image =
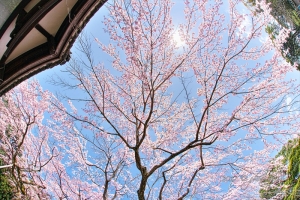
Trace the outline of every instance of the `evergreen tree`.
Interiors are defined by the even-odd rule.
[[[292,64],[296,64],[298,70],[300,70],[300,38],[299,40],[300,32],[300,19],[297,6],[292,0],[266,0],[269,2],[272,9],[271,14],[273,16],[277,23],[270,23],[266,30],[270,37],[274,41],[279,34],[279,31],[283,28],[290,29],[290,34],[286,41],[282,46],[280,50],[281,50],[282,55],[286,60],[288,62]],[[255,0],[248,0],[244,3],[249,9],[254,10],[258,13],[263,11],[257,5]]]

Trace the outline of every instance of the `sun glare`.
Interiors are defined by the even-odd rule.
[[[179,35],[178,31],[176,31],[173,36],[173,38],[175,42],[177,47],[181,47],[182,46],[185,44],[181,39],[180,35]]]

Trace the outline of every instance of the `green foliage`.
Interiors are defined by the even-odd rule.
[[[287,152],[285,157],[286,159],[284,164],[288,164],[288,177],[284,184],[287,186],[287,197],[284,199],[288,200],[299,199],[300,197],[300,148],[300,138],[296,140],[291,142],[285,150]]]
[[[265,190],[267,189],[262,189],[259,191],[260,195],[261,198],[266,199],[270,199],[276,195],[273,194],[277,194],[282,191],[278,188],[268,188],[270,189]],[[264,180],[267,181],[269,180]]]
[[[0,198],[1,200],[5,200],[8,199],[6,200],[12,199],[13,195],[13,190],[6,176],[3,172],[3,169],[0,173]]]
[[[269,2],[272,9],[271,13],[278,24],[270,23],[266,30],[273,42],[277,37],[282,26],[283,27],[291,30],[286,42],[285,42],[280,50],[282,55],[286,60],[288,62],[292,64],[292,65],[296,64],[298,70],[300,70],[300,38],[298,38],[300,35],[300,17],[296,9],[296,5],[294,4],[292,0],[280,0],[282,1],[274,0],[266,0]],[[249,7],[254,7],[256,4],[256,0],[246,0],[245,4]]]
[[[282,168],[280,165],[276,165],[274,166],[273,166],[266,176],[261,180],[261,184],[262,188],[259,192],[260,192],[260,197],[264,199],[270,199],[280,193],[282,193],[283,183],[286,177],[285,174],[286,173]]]
[[[276,39],[275,38],[276,32],[275,33],[276,30],[275,25],[271,24],[267,26],[265,30],[266,30],[266,31],[269,35],[272,40]]]
[[[8,172],[7,169],[0,169],[0,200],[7,200],[12,199],[13,195],[13,188],[9,182],[9,179],[7,173]],[[3,149],[0,149],[0,153],[1,155],[5,155],[5,151],[4,153]],[[0,158],[0,166],[6,165],[5,164]]]
[[[248,1],[243,1],[245,5],[245,6],[249,8],[250,7],[254,7],[256,4],[256,0],[246,0]]]
[[[297,12],[294,7],[296,6],[292,4],[288,0],[280,1],[274,0],[270,0],[272,11],[272,13],[271,13],[276,20],[282,27],[289,28],[291,31],[286,41],[283,45],[281,49],[282,56],[286,59],[286,61],[292,64],[297,64],[297,67],[299,71],[300,69],[300,46],[298,38],[300,31],[300,18]],[[278,36],[278,32],[267,31],[269,34],[272,40],[273,40]],[[274,27],[274,24],[270,25]]]
[[[298,28],[293,31],[289,33],[289,36],[284,44],[282,45],[281,50],[282,55],[286,60],[288,62],[292,64],[292,65],[296,64],[299,71],[300,69],[300,45],[298,37],[300,34],[300,25]],[[272,41],[275,40],[279,33],[280,29],[280,28],[277,24],[271,23],[266,27],[266,31],[269,35]]]
[[[284,194],[283,197],[284,200],[291,200],[300,199],[300,138],[296,139],[290,140],[281,150],[276,156],[275,158],[282,157],[281,163],[271,169],[268,174],[261,182],[265,185],[271,186],[266,189],[261,189],[260,194],[262,198],[269,199],[280,193]],[[279,165],[287,166],[287,170],[284,171],[279,171],[283,168]],[[280,173],[282,172],[285,174]]]
[[[12,199],[13,195],[13,189],[9,182],[9,181],[8,177],[6,173],[6,169],[0,169],[0,199],[3,200],[7,200]],[[0,166],[4,165],[4,164],[0,159]]]
[[[300,30],[300,26],[294,33],[290,32],[289,36],[286,41],[283,45],[282,48],[282,52],[284,57],[287,61],[288,62],[292,64],[297,64],[297,67],[299,71],[300,69],[300,45],[298,41],[297,42],[297,37],[298,37]]]

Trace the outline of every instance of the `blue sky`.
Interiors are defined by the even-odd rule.
[[[84,31],[87,35],[91,35],[91,38],[94,37],[98,38],[101,41],[106,44],[109,43],[109,39],[108,35],[104,33],[103,28],[102,20],[104,15],[108,12],[104,6],[97,12],[84,29]],[[59,74],[63,78],[67,78],[66,74],[60,71],[64,71],[66,64],[62,66],[60,65],[42,72],[33,77],[33,78],[37,79],[45,90],[48,90],[54,93],[59,92],[65,93],[66,92],[62,89],[47,82],[53,74]],[[175,0],[175,6],[173,11],[174,21],[180,24],[182,14],[183,14],[181,9],[183,5],[182,0]],[[109,64],[108,59],[110,59],[103,54],[104,53],[100,53],[99,48],[95,42],[93,45],[93,52],[96,63],[103,62]],[[297,79],[297,83],[300,83],[300,72],[295,70],[295,71],[291,73],[290,72],[286,79]],[[72,54],[71,53],[71,57],[78,56],[77,51],[75,48],[76,44],[75,43],[71,50]],[[241,5],[241,9],[247,13],[247,8]],[[229,107],[235,107],[235,102],[231,102],[232,105],[229,105]],[[257,150],[262,147],[261,145],[256,145]],[[261,40],[263,41],[264,39],[262,36]],[[173,87],[176,88],[176,83]],[[247,20],[245,20],[246,25],[247,24]],[[227,12],[225,8],[224,12]],[[266,33],[264,36],[267,37]]]
[[[108,12],[104,5],[95,15],[94,15],[85,27],[82,32],[88,33],[87,34],[87,35],[98,38],[102,41],[107,41],[109,40],[108,35],[103,33],[103,26],[102,24],[103,16]],[[47,82],[51,79],[49,78],[55,74],[59,74],[59,76],[64,76],[64,73],[61,73],[62,70],[63,72],[65,68],[68,63],[67,63],[63,65],[59,65],[52,68],[44,71],[32,77],[33,78],[38,80],[44,89],[46,89],[52,92],[56,92],[56,91],[60,90],[59,87],[56,87],[51,84]],[[77,53],[76,46],[76,41],[71,49],[71,57],[76,57]],[[94,43],[93,46],[93,50],[96,55],[98,48],[96,43]],[[101,57],[101,58],[97,57],[101,62],[105,60],[106,59]]]
[[[104,17],[108,12],[104,5],[92,18],[85,27],[83,31],[93,40],[94,37],[98,39],[105,44],[109,44],[109,36],[104,32],[103,28],[104,28],[102,21],[104,20]],[[67,62],[65,65],[59,65],[50,69],[44,71],[34,76],[33,78],[38,80],[44,89],[44,90],[48,90],[54,93],[59,92],[64,94],[68,93],[68,91],[59,87],[60,86],[55,86],[48,82],[53,75],[57,74],[64,79],[69,80],[67,74],[62,72],[68,64]],[[173,18],[174,22],[178,24],[182,22],[183,11],[182,9],[184,5],[182,0],[174,0],[175,5],[172,11]],[[92,44],[94,59],[95,57],[95,63],[103,62],[104,64],[108,66],[110,65],[109,58],[105,54],[101,52],[96,42]],[[296,79],[298,84],[300,83],[300,72],[296,70],[292,71],[294,72],[289,73],[286,79]],[[179,81],[173,83],[171,90],[174,89],[174,94],[180,93],[178,89],[175,88],[181,88]],[[75,57],[79,55],[78,54],[76,48],[76,41],[71,50],[71,57]],[[228,2],[224,0],[224,12],[228,12]],[[241,3],[240,8],[243,12],[249,12],[247,8]],[[238,102],[232,101],[229,106],[228,104],[228,108],[234,108]],[[257,42],[264,41],[266,37],[268,37],[266,33],[261,37],[260,41],[255,41]],[[245,25],[250,24],[250,20],[246,19],[244,22]],[[262,146],[256,143],[256,149],[262,148]],[[73,102],[75,106],[79,105]],[[69,92],[70,95],[75,95],[73,94]],[[262,59],[269,59],[267,57]],[[271,53],[269,56],[271,57]],[[195,88],[191,88],[194,90]]]
[[[104,27],[102,23],[104,17],[108,12],[104,5],[91,19],[83,30],[87,35],[91,36],[91,40],[94,37],[99,39],[102,43],[109,43],[109,38],[107,34],[103,30]],[[63,71],[66,65],[60,65],[56,66],[51,69],[46,70],[34,76],[33,78],[38,79],[43,88],[54,92],[60,89],[46,82],[54,74],[59,74],[61,77],[65,74],[60,72]],[[182,22],[182,17],[183,13],[182,8],[184,6],[183,1],[179,0],[174,0],[175,5],[172,11],[173,16],[173,20],[178,23]],[[99,53],[99,48],[95,42],[93,45],[93,52],[95,56],[97,62],[106,62],[108,58]],[[300,84],[300,72],[296,70],[287,76],[287,79],[297,79]],[[71,50],[71,57],[76,57],[77,54],[75,46],[76,46],[76,41]],[[248,12],[248,10],[245,6],[241,4],[240,7],[243,12]],[[259,40],[264,41],[267,36],[266,32],[263,37]],[[248,18],[244,22],[245,24],[249,23]],[[227,7],[227,1],[224,1],[225,7]],[[175,32],[175,38],[179,37]],[[229,11],[224,10],[225,13]]]

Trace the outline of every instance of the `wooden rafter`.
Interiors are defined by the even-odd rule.
[[[0,96],[22,81],[39,72],[59,64],[62,64],[69,60],[70,56],[70,49],[78,35],[87,22],[95,13],[108,0],[78,0],[70,11],[68,15],[60,26],[54,37],[43,27],[39,23],[47,13],[49,13],[61,0],[42,0],[30,10],[22,20],[21,27],[14,32],[11,40],[3,56],[0,61]],[[28,51],[8,62],[6,62],[13,51],[32,29],[38,30],[47,40],[47,42],[36,47]],[[23,7],[17,5],[19,15],[26,5],[24,3]],[[10,25],[6,25],[7,28]],[[14,20],[16,17],[15,13]]]

